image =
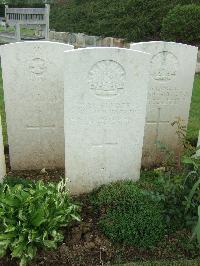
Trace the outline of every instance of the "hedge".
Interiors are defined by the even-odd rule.
[[[179,4],[189,4],[194,3],[199,4],[200,0],[170,0],[117,0],[65,0],[58,4],[52,5],[51,10],[51,17],[50,21],[51,29],[55,29],[56,31],[77,32],[81,32],[92,35],[103,36],[109,36],[123,38],[127,39],[127,41],[140,41],[159,40],[161,36],[160,35],[163,18],[166,17],[170,10]]]
[[[168,41],[185,42],[191,43],[200,44],[200,6],[198,5],[190,4],[192,5],[185,5],[181,6],[179,5],[172,9],[163,21],[161,33],[161,35],[163,39]]]
[[[176,11],[176,6],[182,6],[196,4],[198,9],[200,4],[200,0],[47,0],[51,3],[50,24],[50,28],[57,31],[74,32],[79,32],[91,35],[116,37],[123,38],[130,42],[158,40],[162,37],[166,39],[174,39],[174,36],[166,35],[166,31],[170,31],[174,32],[178,27],[177,32],[181,34],[178,24],[175,21],[172,29],[166,29],[167,20]],[[40,6],[46,1],[40,0],[7,0],[6,2],[12,6]],[[192,37],[193,33],[190,28],[194,29],[193,24],[198,24],[198,22],[191,20],[192,24],[188,23],[187,28],[189,28],[188,34],[184,34],[180,38],[179,34],[175,39],[180,39],[184,42],[188,42],[193,44],[197,40]],[[187,14],[179,20],[185,25]],[[0,4],[4,1],[0,0]]]

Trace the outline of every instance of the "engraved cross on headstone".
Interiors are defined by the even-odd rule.
[[[118,144],[117,141],[112,141],[108,140],[107,133],[107,132],[105,129],[102,136],[102,141],[98,142],[92,144],[92,147],[95,148],[95,152],[97,153],[97,148],[99,152],[98,159],[99,161],[100,159],[100,169],[101,171],[105,171],[107,170],[106,167],[107,156],[106,155],[107,150],[111,148],[115,148]]]
[[[155,124],[156,126],[156,132],[155,145],[159,140],[159,130],[160,124],[165,124],[165,123],[167,124],[171,122],[168,120],[161,120],[161,108],[158,108],[158,112],[156,122],[155,120],[153,121],[147,121],[147,124]]]
[[[37,125],[27,125],[26,128],[28,130],[39,130],[39,146],[40,144],[39,151],[39,155],[41,156],[43,155],[43,151],[42,146],[43,148],[42,141],[42,134],[43,130],[48,129],[53,129],[55,128],[55,124],[43,125],[42,121],[42,117],[41,104],[38,111],[39,112]]]

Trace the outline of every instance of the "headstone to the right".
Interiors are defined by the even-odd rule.
[[[200,73],[200,50],[198,51],[197,62],[196,69],[196,73]]]
[[[148,167],[159,164],[163,158],[163,154],[158,144],[159,143],[167,149],[175,152],[175,154],[180,152],[181,146],[176,133],[177,127],[170,125],[180,117],[183,121],[184,125],[187,126],[192,93],[193,84],[198,50],[197,47],[170,42],[157,42],[138,43],[129,45],[131,49],[136,50],[143,51],[151,54],[150,71],[150,79],[147,104],[147,111],[145,132],[144,136],[143,157],[143,165]]]
[[[139,179],[140,173],[144,130],[146,110],[147,90],[149,74],[148,73],[149,59],[150,55],[148,54],[128,49],[112,48],[89,48],[85,49],[80,49],[65,53],[65,66],[64,70],[65,84],[65,110],[64,114],[65,134],[65,147],[66,177],[70,179],[70,189],[73,194],[78,194],[87,192],[101,185],[118,180],[129,179],[135,180]]]

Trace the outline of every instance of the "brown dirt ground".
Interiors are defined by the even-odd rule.
[[[36,258],[30,265],[66,265],[75,266],[110,265],[120,263],[135,261],[144,261],[184,259],[188,258],[190,259],[199,256],[191,249],[189,252],[184,246],[180,240],[180,237],[191,235],[188,232],[182,231],[170,236],[166,235],[165,239],[156,247],[145,249],[122,245],[117,245],[111,242],[102,234],[98,228],[98,213],[94,211],[88,200],[87,195],[84,195],[77,199],[81,203],[82,209],[81,217],[83,222],[75,224],[67,231],[65,231],[65,238],[63,243],[56,250],[42,251],[39,252]],[[14,176],[37,180],[42,179],[45,181],[56,181],[60,180],[60,177],[64,177],[64,170],[59,170],[46,171],[48,173],[42,173],[39,171],[21,171],[9,172],[9,175]],[[18,265],[18,261],[12,260],[10,256],[8,255],[0,260],[0,266],[5,266]]]

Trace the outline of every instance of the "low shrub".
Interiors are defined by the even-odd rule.
[[[22,178],[20,177],[10,176],[6,176],[3,181],[3,184],[6,184],[12,187],[18,184],[18,185],[20,184],[24,187],[26,187],[35,186],[35,182],[33,180],[29,179]]]
[[[178,5],[171,10],[170,10],[168,14],[163,20],[161,32],[161,35],[164,40],[171,41],[190,43],[196,44],[200,44],[200,5],[191,4],[189,5]]]
[[[79,213],[78,215],[79,207],[76,205],[72,204],[63,182],[56,184],[49,183],[45,184],[41,181],[37,181],[34,186],[24,187],[22,184],[11,186],[5,183],[0,193],[0,255],[1,257],[5,255],[7,251],[10,251],[12,257],[20,258],[20,265],[24,265],[36,255],[38,249],[52,248],[56,248],[57,244],[63,240],[63,234],[62,230],[70,225],[72,221],[79,220]]]
[[[196,238],[200,246],[200,157],[195,154],[194,156],[188,157],[188,155],[184,157],[183,158],[183,163],[187,166],[188,170],[188,173],[185,179],[184,183],[184,187],[188,188],[189,187],[190,188],[188,194],[187,192],[186,201],[185,214],[188,215],[192,216],[196,223],[196,224],[193,230],[193,234],[192,239]],[[198,149],[199,151],[199,146]]]
[[[114,242],[129,244],[141,247],[153,246],[163,238],[165,233],[165,224],[163,216],[163,209],[157,198],[150,193],[137,187],[135,183],[131,181],[123,181],[104,186],[100,190],[96,192],[93,201],[94,206],[99,208],[100,214],[100,218],[99,225],[104,234]]]
[[[186,196],[188,195],[189,191],[188,187],[183,186],[185,178],[184,177],[184,173],[179,173],[165,172],[161,170],[157,170],[153,180],[151,180],[151,187],[147,188],[148,189],[157,196],[158,194],[162,204],[164,207],[164,214],[168,232],[173,232],[177,230],[185,228],[186,224],[194,222],[194,218],[193,215],[185,215]],[[145,180],[141,180],[139,186],[143,188],[143,187],[147,187],[148,182],[148,177],[146,175]]]
[[[151,172],[147,171],[143,171],[138,186],[143,189],[147,189],[149,191],[154,194],[155,197],[159,198],[164,207],[164,213],[167,224],[168,231],[173,231],[181,229],[186,228],[191,230],[196,225],[195,233],[198,234],[200,244],[200,159],[196,155],[195,157],[196,151],[191,145],[191,148],[188,147],[184,151],[180,159],[180,168],[169,168],[168,170],[164,167],[158,168]]]

